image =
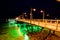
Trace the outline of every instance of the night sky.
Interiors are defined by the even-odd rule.
[[[13,0],[15,1],[11,0],[8,0],[8,11],[7,12],[9,13],[7,13],[3,16],[7,18],[11,17],[15,17],[22,14],[22,13],[27,12],[27,13],[29,16],[30,8],[36,8],[36,12],[33,12],[34,19],[35,18],[42,18],[42,14],[40,12],[41,9],[45,11],[45,14],[50,14],[50,17],[48,18],[53,18],[58,17],[56,18],[60,19],[60,6],[59,5],[60,3],[55,0],[15,0],[17,1]],[[45,16],[45,18],[46,18],[46,17]]]

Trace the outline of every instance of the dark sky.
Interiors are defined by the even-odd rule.
[[[34,18],[40,18],[41,15],[40,10],[43,9],[47,15],[47,13],[49,13],[51,17],[55,18],[55,17],[59,18],[60,16],[60,6],[59,5],[60,3],[54,0],[15,0],[17,1],[13,0],[15,1],[11,0],[8,0],[8,12],[6,16],[6,17],[10,17],[8,16],[13,17],[20,15],[24,12],[27,12],[28,15],[31,7],[34,8],[36,8],[36,12],[33,13],[34,15]],[[34,14],[34,13],[35,13],[36,14]]]

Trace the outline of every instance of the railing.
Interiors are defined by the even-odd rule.
[[[45,18],[44,23],[42,19],[18,19],[18,21],[21,21],[33,24],[41,26],[48,28],[47,26],[49,25],[54,26],[56,27],[54,27],[55,29],[53,30],[60,31],[60,20],[56,20],[46,19]],[[43,25],[42,26],[42,24],[43,24]]]

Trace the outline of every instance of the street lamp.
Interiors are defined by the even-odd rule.
[[[26,14],[26,12],[24,12],[23,14],[22,12],[22,17],[25,18]]]
[[[50,14],[46,14],[48,20],[50,18]]]
[[[35,7],[33,10],[34,11],[36,11]]]
[[[26,15],[26,11],[24,14]]]
[[[49,16],[49,14],[45,15],[48,16]]]
[[[16,17],[16,21],[17,20],[20,18]]]
[[[44,23],[45,12],[42,10],[39,12],[43,13],[43,21]]]
[[[34,10],[32,7],[30,10],[30,19],[33,19],[32,15],[33,17],[32,12],[32,11],[36,11],[35,7]]]
[[[28,18],[27,13],[25,11],[24,16],[26,18]]]

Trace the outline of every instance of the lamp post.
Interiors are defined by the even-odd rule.
[[[32,11],[36,11],[36,9],[31,8],[30,11],[30,19],[33,19],[32,15],[33,17]]]
[[[42,10],[39,12],[43,13],[43,21],[44,23],[45,12]]]
[[[27,13],[24,13],[25,18],[28,19]]]
[[[22,14],[22,15],[24,19],[27,15],[27,14],[26,12]]]

